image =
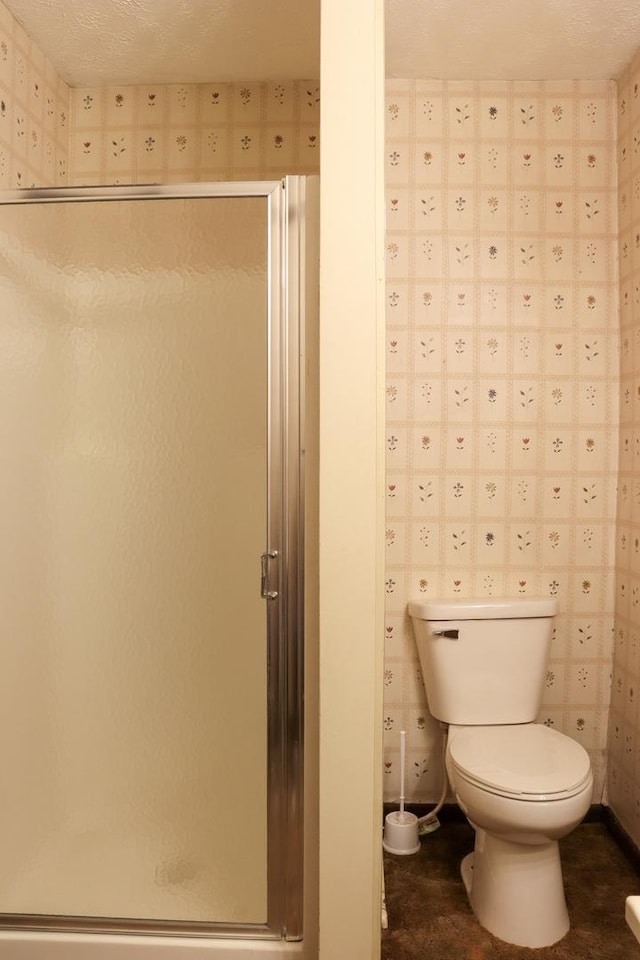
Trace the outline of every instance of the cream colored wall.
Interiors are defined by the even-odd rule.
[[[400,728],[408,730],[408,797],[435,801],[442,783],[440,732],[428,712],[406,605],[410,597],[556,596],[559,604],[540,720],[578,739],[589,750],[595,774],[594,801],[601,802],[604,792],[614,593],[614,535],[617,479],[618,363],[617,189],[615,143],[615,93],[613,83],[574,83],[391,81],[387,84],[386,192],[387,196],[387,453],[385,731],[385,796],[396,797]]]
[[[381,705],[383,560],[381,551],[383,462],[383,172],[383,0],[324,0],[322,7],[322,111],[320,377],[320,960],[373,960],[380,954],[381,887]]]
[[[619,208],[621,380],[620,397],[621,408],[618,497],[618,517],[615,545],[616,574],[615,625],[608,752],[609,766],[609,800],[612,810],[636,843],[640,846],[640,718],[638,713],[640,669],[640,288],[640,51],[619,80],[617,86]]]

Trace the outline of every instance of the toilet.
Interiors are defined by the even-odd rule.
[[[591,804],[593,781],[589,756],[582,746],[571,738],[535,721],[539,713],[557,604],[553,598],[519,600],[422,600],[409,605],[429,707],[432,716],[449,726],[445,760],[448,777],[457,802],[475,830],[475,849],[462,860],[461,874],[473,912],[481,925],[502,941],[537,949],[552,945],[567,933],[570,925],[564,893],[558,841],[577,826]]]

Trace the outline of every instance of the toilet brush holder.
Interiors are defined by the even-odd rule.
[[[418,818],[413,814],[405,811],[404,806],[406,731],[402,730],[400,734],[400,810],[389,813],[385,818],[383,838],[383,849],[392,854],[404,855],[413,854],[419,851],[420,847],[418,828]]]
[[[420,844],[418,832],[418,819],[414,814],[401,810],[392,812],[386,815],[384,828],[383,845],[384,850],[392,854],[401,855],[414,854],[420,850]]]

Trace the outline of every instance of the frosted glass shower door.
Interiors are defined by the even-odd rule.
[[[3,207],[0,228],[0,602],[3,620],[0,650],[0,913],[260,925],[267,923],[268,603],[260,596],[260,557],[268,545],[269,286],[267,201],[262,196],[48,203]]]

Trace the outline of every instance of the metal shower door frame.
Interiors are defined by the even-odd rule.
[[[303,686],[304,670],[304,553],[303,440],[303,389],[301,356],[304,338],[302,309],[303,232],[301,226],[305,200],[305,177],[290,177],[276,181],[228,182],[160,185],[51,188],[0,191],[0,206],[48,203],[130,201],[203,198],[264,198],[267,206],[267,286],[268,290],[267,381],[267,524],[263,583],[259,578],[260,558],[256,557],[256,589],[263,589],[267,622],[267,918],[266,924],[76,917],[15,914],[0,914],[0,929],[94,933],[299,940],[302,936],[304,822],[303,818],[304,730]]]

